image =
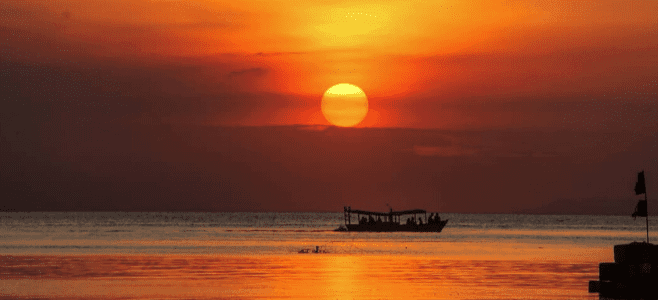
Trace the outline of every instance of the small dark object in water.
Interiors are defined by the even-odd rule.
[[[322,249],[320,249],[320,246],[315,246],[315,250],[312,250],[308,248],[301,249],[301,250],[297,252],[301,254],[314,253],[318,254],[323,253],[328,253],[326,250]]]

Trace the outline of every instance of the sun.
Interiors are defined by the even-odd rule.
[[[357,125],[364,119],[368,112],[368,100],[363,90],[355,85],[344,83],[340,83],[329,88],[323,95],[321,105],[321,109],[324,116],[331,124],[343,127],[351,127]]]

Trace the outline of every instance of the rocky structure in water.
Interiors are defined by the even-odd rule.
[[[599,293],[599,299],[658,299],[658,245],[645,242],[634,242],[629,244],[614,245],[614,263],[608,262],[600,263],[599,270],[599,281],[589,281],[589,293]]]

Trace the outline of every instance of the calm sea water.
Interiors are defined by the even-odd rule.
[[[486,299],[595,299],[597,295],[587,294],[587,282],[598,277],[598,262],[613,261],[612,245],[644,240],[646,236],[644,219],[610,216],[483,215],[467,214],[441,214],[441,218],[450,220],[443,233],[352,233],[332,231],[343,222],[343,213],[42,213],[0,213],[0,298],[102,299],[274,299]],[[321,254],[298,254],[299,250],[318,246],[327,253]],[[657,227],[654,223],[652,240],[658,240]]]

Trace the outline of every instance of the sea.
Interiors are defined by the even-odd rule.
[[[588,281],[597,280],[599,262],[613,262],[613,245],[647,240],[645,219],[622,216],[476,214],[441,213],[441,218],[450,220],[441,233],[365,233],[333,231],[345,222],[343,213],[265,213],[59,212],[0,212],[0,299],[598,299],[598,295],[588,293]],[[658,241],[658,222],[652,222],[651,241]]]

